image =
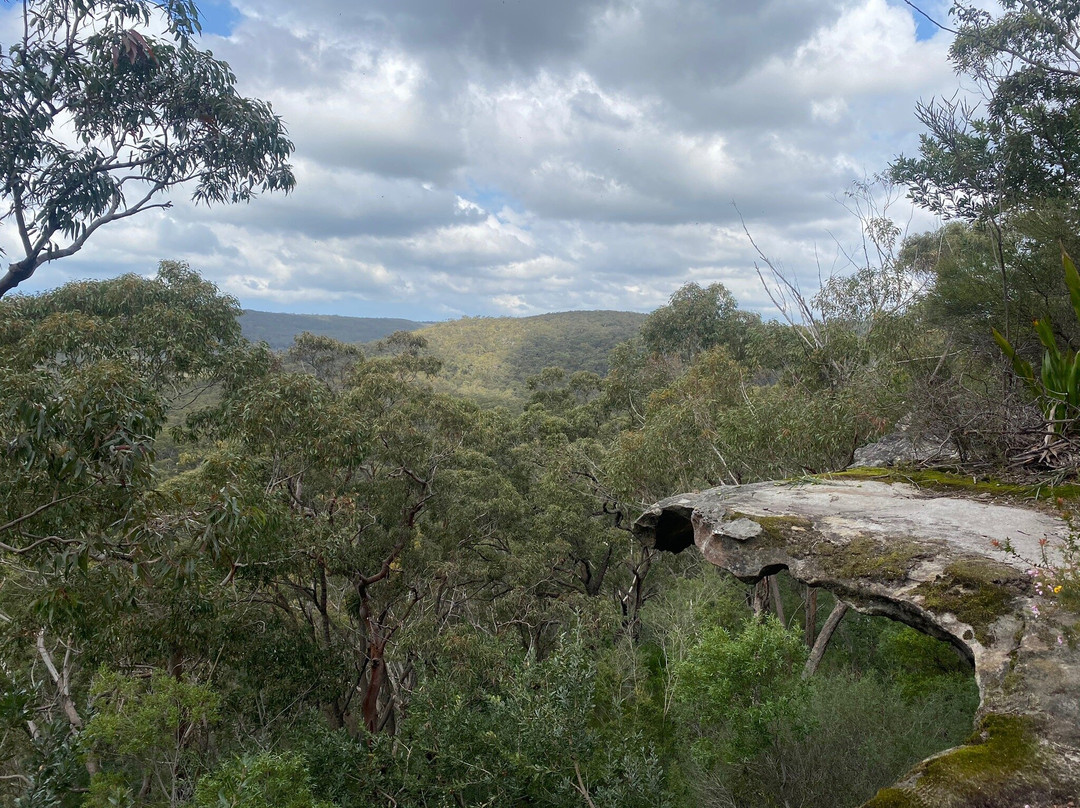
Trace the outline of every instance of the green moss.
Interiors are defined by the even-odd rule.
[[[892,582],[905,580],[919,559],[933,555],[916,542],[899,539],[885,542],[866,537],[852,539],[845,545],[837,546],[835,552],[820,556],[820,563],[824,571],[836,577],[852,579],[858,578]]]
[[[918,543],[902,539],[883,541],[867,537],[856,538],[845,544],[833,544],[820,540],[810,519],[797,516],[759,516],[732,512],[729,519],[747,518],[764,528],[755,541],[764,546],[782,548],[794,557],[805,557],[812,550],[823,572],[838,578],[895,581],[905,580],[917,561],[933,555]]]
[[[1014,715],[990,714],[981,720],[966,745],[919,764],[914,771],[916,778],[910,786],[885,788],[862,808],[914,808],[928,806],[939,808],[959,805],[1014,806],[1036,794],[1046,792],[1050,785],[1041,770],[1037,745],[1030,719]]]
[[[1001,693],[1006,696],[1009,696],[1020,692],[1024,685],[1025,679],[1015,668],[1015,651],[1010,658],[1010,669],[1006,674],[1002,681],[1001,688]]]
[[[1016,715],[990,714],[981,719],[966,745],[921,764],[921,777],[917,787],[946,788],[964,796],[989,793],[1017,780],[1019,775],[1038,768],[1038,749],[1030,719]]]
[[[1065,501],[1080,500],[1080,485],[1073,484],[1051,485],[1025,485],[1008,483],[988,478],[982,479],[933,470],[915,469],[857,468],[823,475],[820,479],[845,479],[878,481],[889,483],[905,483],[932,490],[971,495],[990,495],[993,499],[1010,500],[1031,500],[1052,502],[1059,498]]]
[[[991,639],[988,627],[1001,616],[1009,612],[1016,597],[1030,588],[1030,582],[1024,574],[1003,563],[981,558],[970,558],[952,562],[936,580],[922,583],[914,591],[922,597],[924,607],[939,614],[947,612],[954,614],[961,621],[971,626],[980,642],[985,644]]]

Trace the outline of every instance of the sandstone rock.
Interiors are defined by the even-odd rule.
[[[864,613],[890,617],[952,644],[973,663],[981,698],[973,733],[967,744],[919,763],[898,785],[881,791],[865,808],[924,806],[935,808],[1062,805],[1080,792],[1080,617],[1037,593],[1031,569],[1048,549],[1051,563],[1070,534],[1067,522],[1049,512],[927,493],[910,485],[855,479],[816,480],[724,487],[664,500],[647,511],[634,527],[659,549],[678,552],[695,543],[708,561],[749,583],[785,568],[798,581],[827,589]]]
[[[923,464],[941,464],[953,462],[959,459],[958,453],[948,438],[936,438],[918,433],[912,426],[910,417],[906,417],[899,422],[893,431],[874,442],[854,451],[852,467],[886,467],[907,466]]]

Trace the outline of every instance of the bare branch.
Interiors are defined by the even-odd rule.
[[[907,5],[937,28],[948,33],[957,34],[957,31],[946,26],[936,20],[918,6],[908,0],[904,0],[905,4]]]

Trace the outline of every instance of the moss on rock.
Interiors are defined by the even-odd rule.
[[[754,538],[754,542],[762,546],[785,548],[795,557],[806,554],[810,548],[812,538],[813,522],[806,517],[794,516],[762,516],[746,514],[739,512],[731,512],[725,521],[735,521],[739,519],[748,519],[762,526],[762,533]]]
[[[919,560],[932,557],[933,550],[915,541],[897,538],[883,541],[872,537],[858,537],[843,543],[822,541],[811,519],[795,516],[762,516],[731,512],[727,520],[750,519],[762,527],[762,533],[753,540],[761,546],[781,548],[793,557],[802,558],[813,552],[823,573],[839,579],[866,579],[885,582],[904,581]]]
[[[882,541],[867,537],[858,537],[843,545],[837,546],[836,551],[821,557],[820,564],[824,572],[832,576],[847,579],[867,579],[886,582],[904,581],[919,560],[932,557],[933,553],[917,542],[899,539]]]
[[[914,778],[903,786],[883,789],[862,808],[950,808],[977,806],[981,808],[1014,808],[1017,799],[1030,801],[1033,794],[1042,792],[1051,797],[1054,791],[1041,764],[1039,749],[1031,719],[1016,715],[990,714],[982,719],[965,745],[923,762],[913,772]]]
[[[1074,484],[1049,485],[1043,484],[1028,485],[1004,482],[996,479],[971,477],[928,469],[878,468],[860,467],[822,475],[820,479],[863,480],[891,483],[904,483],[940,492],[968,496],[987,495],[993,500],[1007,502],[1019,501],[1054,502],[1058,499],[1074,503],[1080,500],[1080,485]]]
[[[958,786],[980,790],[995,784],[1002,784],[1036,765],[1038,757],[1038,747],[1031,718],[1006,714],[988,714],[978,722],[966,745],[928,761],[920,767],[923,778],[929,784],[937,786]]]
[[[914,591],[921,597],[924,608],[939,614],[950,613],[973,628],[976,638],[985,645],[990,641],[990,626],[1000,617],[1012,611],[1012,605],[1016,597],[1029,591],[1031,585],[1027,576],[1006,564],[983,558],[969,558],[952,562],[936,580],[921,583]]]

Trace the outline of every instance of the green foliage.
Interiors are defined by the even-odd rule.
[[[77,789],[86,785],[86,771],[80,760],[77,747],[66,723],[62,721],[50,722],[40,724],[38,736],[32,738],[19,763],[26,779],[24,787],[11,803],[16,808],[74,808],[79,804]]]
[[[1037,343],[1027,325],[1033,320],[1045,318],[1055,322],[1059,337],[1073,344],[1078,333],[1061,267],[1061,243],[1068,249],[1076,247],[1068,210],[1061,203],[1048,202],[1031,205],[1035,209],[1011,216],[999,231],[1004,271],[999,263],[997,235],[982,226],[956,222],[906,240],[901,257],[904,262],[924,265],[930,279],[919,307],[930,327],[951,342],[978,356],[996,356],[987,323],[1005,332],[1021,355],[1027,356]]]
[[[752,759],[733,766],[723,766],[703,774],[698,805],[733,804],[781,808],[786,805],[829,806],[851,808],[871,798],[882,783],[895,782],[918,761],[940,750],[965,741],[977,701],[968,688],[958,694],[954,687],[945,686],[924,694],[920,700],[909,700],[888,678],[877,675],[817,675],[807,683],[807,696],[800,709],[775,728],[770,744]]]
[[[308,772],[303,759],[294,753],[262,753],[235,759],[225,764],[212,774],[200,778],[195,791],[194,804],[197,808],[334,808],[332,803],[315,799],[312,795]]]
[[[132,808],[135,804],[135,797],[122,774],[115,772],[109,773],[99,773],[93,776],[90,782],[85,799],[81,803],[82,808]]]
[[[675,355],[687,364],[705,350],[723,345],[739,361],[747,359],[749,342],[754,332],[761,324],[761,317],[754,313],[739,311],[734,297],[721,283],[715,283],[704,289],[695,283],[688,283],[673,293],[667,304],[650,314],[643,324],[641,333],[646,349],[654,353]]]
[[[1076,73],[1076,25],[1078,10],[1070,4],[1043,0],[1028,2],[1004,0],[1001,13],[995,16],[977,4],[957,1],[952,8],[957,33],[949,54],[958,72],[984,83],[989,95],[981,110],[956,101],[938,101],[918,107],[918,114],[928,131],[921,138],[919,158],[899,158],[892,166],[893,178],[909,186],[913,198],[920,204],[949,218],[982,219],[1044,199],[1075,199],[1075,189],[1069,178],[1075,174],[1080,158],[1080,142],[1076,135],[1080,85]]]
[[[121,756],[154,758],[178,744],[178,736],[196,726],[216,719],[217,697],[208,687],[178,680],[162,671],[153,671],[148,678],[135,678],[102,669],[98,674],[90,691],[91,697],[96,700],[94,717],[88,722],[83,737],[89,748],[111,747]]]
[[[154,440],[164,421],[169,396],[178,384],[213,378],[238,340],[234,303],[181,265],[164,264],[156,279],[149,281],[129,276],[106,282],[75,284],[39,297],[6,299],[0,307],[0,380],[0,422],[8,449],[0,457],[5,496],[0,506],[4,551],[19,559],[18,577],[25,588],[22,599],[35,614],[16,608],[19,619],[90,629],[94,622],[91,602],[114,609],[124,598],[133,561],[140,557],[161,567],[176,563],[184,545],[174,533],[164,547],[145,494],[153,481]],[[205,529],[206,510],[189,522],[188,535]]]
[[[679,699],[684,705],[693,705],[684,717],[702,728],[700,740],[694,746],[706,766],[718,760],[730,763],[751,758],[768,745],[771,736],[787,717],[800,712],[808,694],[800,675],[808,651],[799,634],[787,631],[771,614],[764,621],[748,623],[735,637],[721,627],[706,631],[680,667]],[[797,733],[802,729],[796,725],[791,728]]]
[[[641,427],[620,433],[618,450],[612,461],[612,473],[624,495],[647,503],[679,492],[735,482],[743,483],[842,468],[849,465],[852,452],[866,436],[873,435],[896,414],[895,403],[879,390],[853,387],[847,389],[810,391],[803,386],[786,384],[754,385],[747,372],[721,348],[703,353],[682,377],[667,387],[654,391],[648,399]]]
[[[213,284],[204,281],[184,263],[162,260],[152,281],[131,274],[105,281],[74,282],[42,295],[7,299],[0,308],[0,348],[5,366],[24,369],[45,367],[56,372],[110,359],[121,360],[148,385],[164,386],[186,377],[198,380],[221,368],[227,352],[238,344],[241,334],[235,319],[240,309],[234,299],[221,295]]]
[[[968,663],[950,645],[901,624],[891,623],[879,634],[874,654],[877,667],[881,674],[891,676],[906,699],[912,700],[925,697],[936,698],[955,690],[962,694],[965,688],[970,694],[969,701],[978,699],[977,691],[973,692]],[[964,718],[962,714],[959,720],[942,721],[943,727],[963,726]]]
[[[398,757],[404,791],[394,797],[402,804],[575,806],[590,798],[597,804],[637,807],[667,805],[659,761],[635,738],[624,735],[603,736],[592,720],[595,709],[595,666],[580,641],[566,641],[543,661],[530,656],[499,660],[482,652],[483,638],[475,638],[453,657],[455,664],[444,673],[428,679],[415,690],[409,718],[402,730],[402,741],[413,747],[410,758]]]
[[[209,727],[218,719],[219,699],[216,693],[205,685],[183,681],[159,670],[152,671],[148,677],[137,678],[101,669],[89,691],[96,710],[81,735],[80,742],[87,756],[108,761],[107,768],[92,777],[91,787],[94,794],[105,801],[125,792],[139,793],[140,802],[149,796],[148,789],[156,790],[158,799],[175,802],[202,768],[200,760]]]
[[[206,203],[247,201],[260,191],[291,190],[295,181],[287,161],[293,149],[282,124],[266,103],[238,95],[229,65],[196,47],[194,37],[200,30],[197,8],[190,0],[66,3],[55,0],[23,0],[23,36],[0,50],[0,137],[4,218],[14,221],[25,254],[0,279],[0,295],[28,279],[41,264],[76,253],[98,227],[157,206],[155,196],[178,184],[191,183],[193,200]],[[162,37],[150,35],[151,18],[165,29]]]
[[[806,655],[794,634],[784,635],[773,619],[770,628],[749,623],[714,640],[715,628],[705,628],[683,662],[672,666],[680,674],[671,681],[679,701],[676,725],[680,733],[673,754],[681,755],[688,779],[688,804],[708,806],[753,805],[782,807],[786,805],[855,806],[870,798],[882,783],[893,782],[914,764],[936,751],[964,741],[980,698],[966,664],[945,644],[889,621],[855,615],[842,624],[818,672],[809,681],[800,679],[800,662]],[[763,720],[750,724],[744,707],[746,702],[766,704],[753,713]],[[760,660],[769,660],[768,670],[756,676]],[[747,641],[750,637],[767,640],[759,646]],[[688,747],[697,755],[686,761]],[[829,595],[821,593],[827,610]]]

